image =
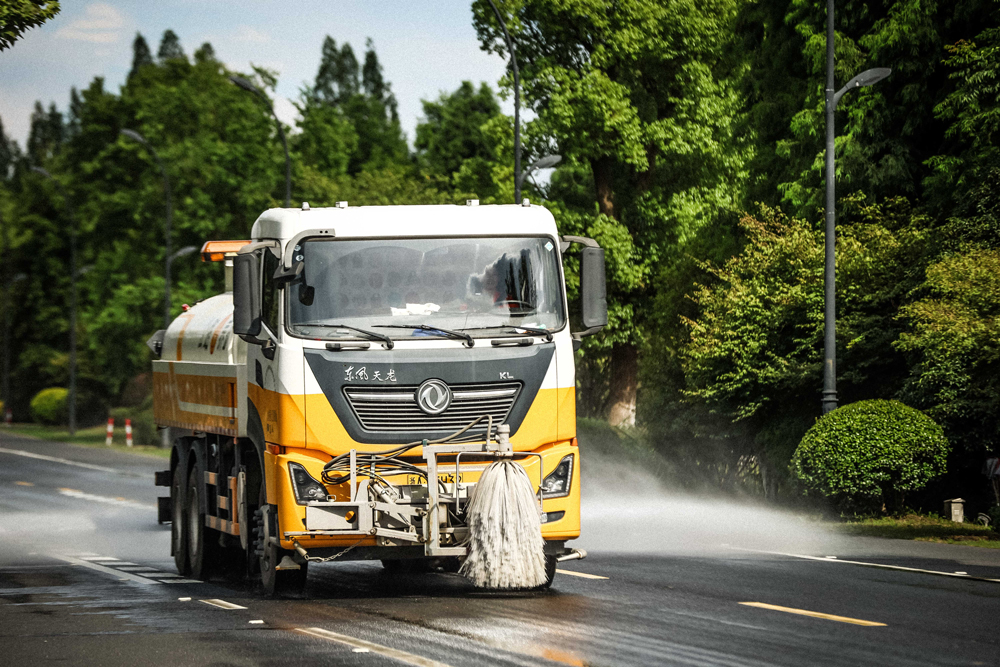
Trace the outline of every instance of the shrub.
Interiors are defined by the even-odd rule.
[[[790,466],[793,473],[808,489],[833,499],[845,508],[865,509],[887,505],[892,509],[901,509],[905,492],[917,490],[923,487],[934,477],[944,472],[949,445],[940,426],[921,412],[897,401],[869,400],[846,405],[824,416],[806,433],[792,457]]]
[[[30,408],[33,420],[43,424],[53,425],[67,423],[67,404],[68,390],[59,386],[40,390],[31,401]]]

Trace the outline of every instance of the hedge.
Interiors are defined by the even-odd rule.
[[[792,473],[810,490],[832,498],[842,504],[857,508],[882,504],[901,507],[905,493],[923,488],[932,478],[944,473],[949,445],[941,426],[920,411],[896,401],[882,400],[866,400],[847,405],[825,415],[804,435],[793,456],[790,465]]]

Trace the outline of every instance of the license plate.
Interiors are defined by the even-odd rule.
[[[439,481],[446,484],[455,484],[455,473],[442,473],[437,476]],[[419,485],[423,483],[423,478],[413,475],[407,476],[407,485]],[[459,474],[458,479],[459,483],[464,482],[463,475]]]

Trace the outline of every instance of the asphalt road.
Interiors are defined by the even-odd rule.
[[[186,582],[176,575],[169,553],[169,526],[157,526],[152,472],[165,466],[161,460],[17,437],[0,431],[0,664],[197,665],[699,665],[999,665],[1000,656],[1000,552],[970,547],[832,536],[795,518],[745,507],[659,495],[624,501],[612,475],[585,497],[583,546],[592,550],[587,560],[562,564],[551,591],[502,595],[477,592],[456,574],[389,576],[376,563],[335,563],[311,568],[307,591],[301,599],[267,600],[242,582]]]

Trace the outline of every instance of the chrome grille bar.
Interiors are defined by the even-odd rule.
[[[452,385],[452,402],[448,409],[438,415],[426,415],[417,405],[415,395],[417,386],[374,387],[370,386],[347,386],[343,388],[344,395],[354,414],[363,429],[371,432],[426,431],[453,431],[466,425],[477,417],[492,418],[495,426],[506,420],[523,385],[518,382],[455,385]],[[485,431],[485,420],[472,431]]]

